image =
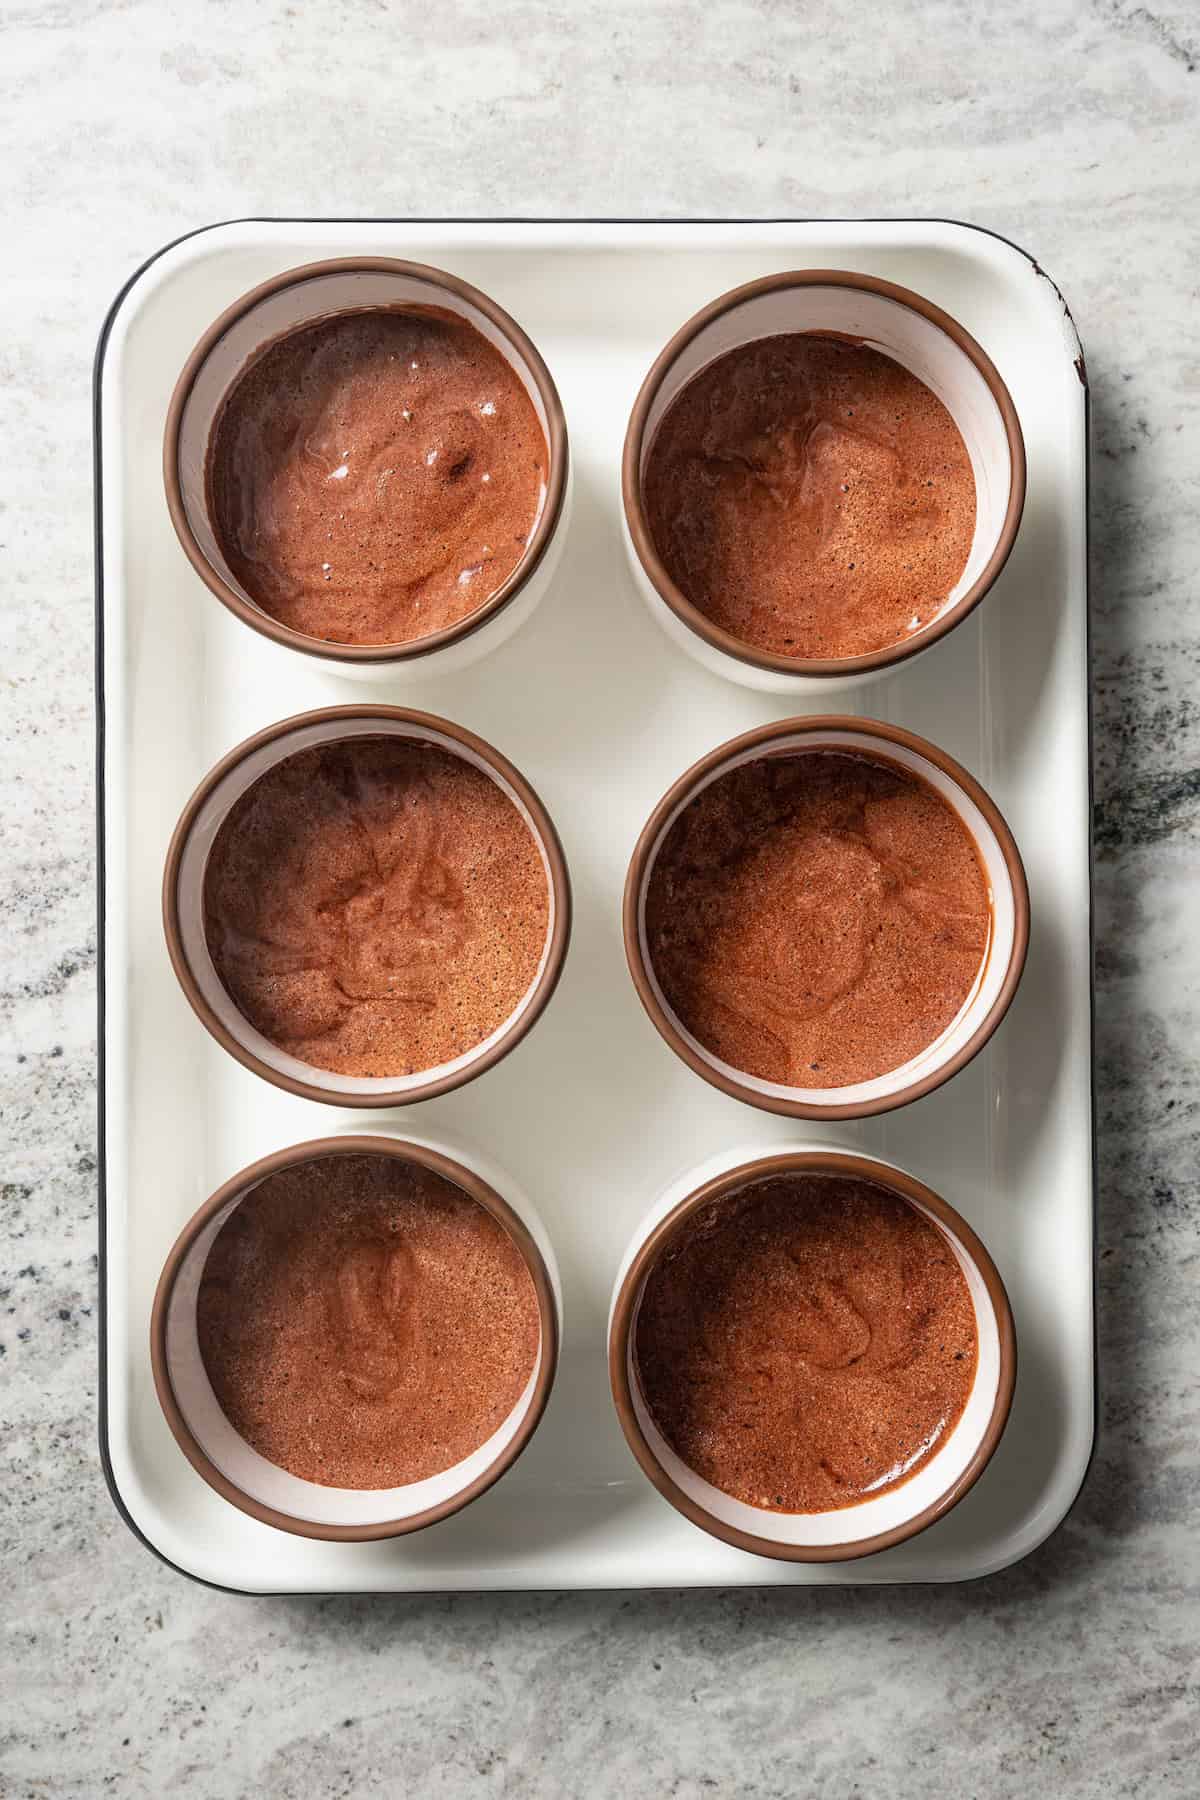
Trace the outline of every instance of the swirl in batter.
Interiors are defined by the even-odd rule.
[[[281,1171],[265,1179],[234,1210],[212,1244],[198,1291],[197,1324],[201,1356],[221,1409],[244,1440],[272,1463],[306,1480],[348,1489],[387,1488],[427,1478],[471,1455],[503,1422],[523,1392],[537,1358],[540,1330],[536,1290],[520,1251],[496,1219],[465,1192],[431,1171],[387,1156],[336,1156]]]
[[[207,462],[208,505],[217,539],[235,578],[264,611],[295,631],[328,641],[353,644],[402,644],[454,625],[482,606],[520,562],[545,498],[548,461],[545,436],[522,380],[501,353],[466,322],[438,309],[398,308],[338,314],[296,330],[261,352],[233,383],[214,424]]]
[[[496,781],[463,759],[427,742],[362,736],[302,751],[271,768],[236,801],[216,836],[204,876],[204,924],[213,967],[241,1012],[269,1041],[313,1067],[358,1077],[396,1076],[438,1066],[473,1048],[508,1019],[536,977],[549,928],[549,887],[543,859],[529,827]]]
[[[670,404],[651,442],[643,479],[650,534],[674,582],[713,623],[750,645],[790,658],[827,659],[860,655],[901,642],[936,617],[956,584],[969,556],[977,513],[974,478],[966,447],[950,414],[929,388],[892,358],[852,341],[818,334],[790,334],[763,339],[727,352],[693,377]]]
[[[975,984],[989,941],[992,911],[975,843],[954,812],[925,781],[894,764],[850,754],[812,751],[763,757],[717,778],[690,803],[671,827],[657,853],[647,892],[645,919],[650,960],[666,999],[680,1021],[707,1049],[735,1068],[767,1081],[803,1088],[835,1088],[865,1081],[902,1066],[936,1040],[956,1016]]]
[[[687,1465],[716,1487],[749,1505],[808,1514],[845,1507],[895,1488],[918,1471],[954,1427],[969,1397],[977,1362],[977,1334],[969,1291],[953,1251],[941,1232],[901,1198],[874,1183],[839,1177],[797,1175],[765,1180],[702,1210],[667,1247],[648,1278],[636,1326],[636,1364],[643,1396],[662,1433]]]

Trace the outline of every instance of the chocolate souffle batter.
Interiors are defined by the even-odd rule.
[[[865,1081],[903,1065],[934,1041],[953,1020],[975,983],[990,936],[989,895],[975,845],[962,822],[926,782],[896,765],[851,754],[810,751],[764,757],[720,776],[691,801],[669,830],[656,856],[647,892],[645,915],[649,958],[670,1008],[699,1042],[732,1067],[764,1080],[802,1088],[834,1088]]]
[[[358,737],[301,751],[268,771],[234,804],[215,838],[204,877],[204,921],[208,947],[218,976],[244,1016],[272,1043],[314,1067],[356,1077],[394,1076],[435,1067],[474,1047],[509,1017],[536,977],[549,926],[549,883],[540,851],[524,819],[494,780],[463,759],[431,744],[392,737]]]
[[[849,341],[813,333],[766,338],[728,352],[693,377],[669,406],[651,441],[643,481],[648,528],[670,575],[687,598],[715,624],[751,646],[787,657],[821,659],[855,656],[897,644],[938,614],[966,566],[974,532],[977,499],[969,456],[952,416],[926,385],[886,355]]]
[[[264,350],[235,381],[214,424],[207,465],[209,509],[218,541],[235,578],[257,604],[287,627],[315,638],[351,645],[409,642],[455,624],[480,607],[517,567],[541,509],[549,457],[541,425],[522,382],[505,357],[468,323],[438,310],[413,308],[340,314],[304,326]]]
[[[471,1454],[502,1424],[526,1386],[537,1356],[540,1328],[534,1282],[517,1246],[491,1214],[455,1185],[418,1165],[367,1154],[334,1157],[284,1170],[265,1179],[233,1212],[213,1243],[201,1280],[196,1310],[200,1352],[217,1400],[235,1430],[268,1461],[310,1482],[355,1489],[394,1487],[435,1475]]]
[[[689,1467],[722,1491],[753,1506],[803,1514],[841,1508],[887,1491],[915,1474],[957,1422],[971,1392],[977,1360],[977,1336],[969,1291],[953,1252],[940,1232],[903,1199],[872,1183],[847,1178],[796,1175],[769,1179],[702,1210],[667,1248],[649,1277],[637,1320],[635,1351],[641,1391],[663,1435]]]

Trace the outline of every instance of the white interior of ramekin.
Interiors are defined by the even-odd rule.
[[[975,584],[996,549],[1003,529],[1012,483],[1012,462],[1003,416],[988,383],[967,353],[939,326],[907,305],[869,290],[846,286],[796,285],[763,292],[721,313],[685,345],[662,376],[650,407],[642,440],[639,479],[644,473],[654,434],[664,413],[684,385],[711,361],[743,344],[779,334],[809,332],[843,333],[893,358],[928,386],[951,414],[969,453],[976,488],[976,518],[971,550],[959,580],[939,610],[921,629],[926,630]]]
[[[176,888],[180,938],[186,961],[205,1001],[228,1033],[260,1062],[281,1075],[336,1095],[415,1095],[433,1083],[465,1073],[517,1027],[539,989],[551,953],[557,901],[550,863],[540,830],[520,795],[490,762],[457,739],[427,725],[375,716],[316,720],[265,743],[238,762],[210,792],[192,824],[180,859]],[[482,771],[502,789],[525,822],[537,846],[546,875],[549,910],[546,938],[534,979],[509,1017],[481,1042],[452,1061],[412,1073],[368,1078],[343,1075],[303,1062],[272,1043],[241,1014],[213,966],[205,935],[203,909],[204,872],[215,837],[234,803],[270,768],[307,748],[359,737],[398,737],[436,745]]]
[[[452,1500],[486,1472],[513,1442],[532,1405],[547,1348],[541,1339],[535,1363],[521,1396],[499,1428],[469,1456],[439,1474],[399,1487],[365,1490],[338,1488],[306,1481],[268,1461],[243,1440],[223,1413],[211,1386],[199,1349],[197,1314],[199,1288],[210,1249],[232,1212],[260,1183],[254,1182],[225,1206],[197,1236],[178,1271],[168,1303],[165,1333],[167,1374],[182,1417],[203,1453],[230,1482],[251,1498],[301,1522],[343,1527],[367,1526],[405,1520]]]
[[[959,783],[938,765],[908,746],[847,728],[800,732],[742,750],[708,773],[673,808],[656,837],[646,861],[638,903],[638,929],[641,960],[657,1002],[691,1050],[715,1071],[755,1094],[821,1107],[867,1104],[889,1098],[942,1067],[967,1044],[996,1004],[1011,962],[1016,934],[1016,907],[1011,878],[1001,845],[987,819]],[[970,833],[980,856],[991,908],[990,939],[974,986],[958,1013],[940,1036],[908,1062],[873,1079],[839,1087],[804,1088],[766,1081],[734,1067],[712,1053],[684,1025],[670,1005],[660,985],[650,954],[645,920],[646,900],[655,861],[666,835],[678,817],[704,789],[736,768],[772,756],[825,751],[853,752],[896,764],[924,779],[958,815]]]
[[[208,511],[205,474],[208,449],[214,421],[231,383],[259,351],[293,329],[340,312],[407,305],[442,308],[467,321],[507,359],[525,387],[549,446],[551,441],[550,422],[538,381],[516,344],[474,302],[433,280],[396,272],[353,269],[301,279],[270,293],[229,325],[204,358],[184,405],[179,432],[177,465],[184,510],[198,546],[217,575],[253,608],[263,610],[233,574],[219,546]],[[541,519],[548,491],[543,485],[536,518]],[[522,563],[529,557],[533,531]]]
[[[636,1349],[637,1320],[650,1270],[644,1276],[631,1312],[626,1354],[629,1386],[635,1418],[653,1456],[676,1485],[698,1506],[729,1528],[790,1547],[814,1549],[838,1545],[848,1547],[901,1527],[937,1503],[957,1484],[981,1445],[992,1418],[1000,1382],[1000,1332],[995,1310],[980,1270],[953,1230],[907,1193],[899,1197],[922,1213],[948,1241],[965,1278],[974,1311],[978,1348],[976,1374],[963,1413],[933,1455],[917,1472],[889,1491],[845,1508],[810,1514],[790,1514],[752,1506],[720,1491],[686,1465],[661,1434],[644,1400],[637,1372]],[[878,1183],[887,1188],[886,1170],[881,1164]]]

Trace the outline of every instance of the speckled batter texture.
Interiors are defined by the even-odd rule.
[[[648,888],[645,917],[650,959],[667,1001],[680,1020],[705,1047],[738,1070],[772,1082],[822,1090],[862,1082],[901,1066],[938,1038],[956,1016],[975,983],[990,935],[990,900],[976,848],[963,823],[925,781],[890,763],[847,754],[817,751],[764,757],[717,778],[694,799],[671,827],[656,857]]]
[[[513,802],[487,774],[439,747],[410,740],[361,737],[304,750],[268,770],[232,807],[210,851],[204,882],[204,926],[215,969],[240,1011],[271,1042],[314,1067],[360,1078],[403,1075],[445,1064],[485,1039],[510,1016],[536,977],[549,925],[549,886],[540,850]]]
[[[668,408],[651,443],[643,482],[650,532],[674,582],[712,622],[753,647],[787,657],[817,659],[857,656],[892,645],[915,633],[940,611],[966,565],[974,532],[977,499],[969,455],[951,415],[929,388],[892,358],[859,344],[819,334],[790,334],[763,339],[723,354],[689,381]]]
[[[644,1396],[660,1430],[687,1465],[721,1490],[750,1505],[792,1513],[811,1513],[847,1507],[890,1490],[917,1473],[953,1429],[969,1396],[978,1357],[974,1314],[964,1276],[944,1235],[906,1201],[875,1184],[843,1178],[798,1175],[768,1180],[708,1206],[690,1220],[660,1258],[647,1283],[636,1326],[637,1369]]]
[[[7,666],[3,986],[9,1051],[0,1071],[4,1178],[0,1336],[6,1467],[0,1495],[7,1601],[0,1627],[0,1766],[15,1800],[231,1800],[237,1795],[373,1800],[390,1786],[425,1800],[785,1800],[923,1800],[956,1782],[976,1800],[1196,1800],[1200,1561],[1200,1029],[1200,544],[1196,260],[1183,240],[1195,206],[1200,30],[1186,0],[1049,0],[1023,11],[905,1],[821,30],[809,8],[621,0],[578,30],[474,0],[356,13],[329,2],[232,10],[216,0],[59,1],[7,9],[3,141],[17,278],[0,283],[5,499],[6,613],[20,653]],[[91,371],[98,325],[119,288],[152,252],[203,222],[273,210],[321,218],[430,212],[448,217],[970,218],[958,245],[1008,259],[1034,317],[1068,337],[1057,280],[1084,335],[1091,388],[1092,686],[1094,704],[1099,1433],[1090,1475],[1064,1524],[1025,1560],[975,1581],[913,1584],[907,1578],[961,1552],[1025,1472],[1050,1466],[1060,1414],[1038,1378],[1046,1345],[1023,1330],[1016,1408],[991,1469],[954,1514],[903,1552],[822,1571],[804,1588],[758,1586],[781,1567],[727,1557],[738,1588],[246,1598],[191,1582],[137,1541],[108,1496],[97,1438],[97,1131]],[[729,223],[726,260],[687,285],[673,242],[637,281],[632,257],[595,255],[586,315],[557,288],[534,307],[503,244],[464,268],[533,328],[563,385],[582,478],[566,567],[530,632],[559,630],[590,679],[539,696],[537,729],[588,756],[611,745],[613,681],[653,733],[666,688],[690,679],[722,721],[695,725],[695,751],[783,706],[692,676],[625,589],[608,468],[651,349],[711,294],[788,261],[846,265],[856,252],[844,229],[767,250]],[[990,688],[1023,769],[1039,767],[1055,670],[1084,656],[1063,576],[1072,555],[1040,434],[1078,385],[1072,368],[1048,397],[1023,385],[1006,345],[985,331],[1029,431],[1031,498],[1010,565],[981,615],[915,662],[926,734],[952,744],[989,640],[1024,644],[1028,677]],[[613,935],[623,855],[594,862],[579,825],[579,947],[570,981],[627,1019],[632,1060],[624,1090],[589,1110],[588,1157],[637,1187],[628,1225],[654,1185],[752,1123],[724,1102],[712,1138],[686,1146],[659,1126],[691,1079],[638,1024]],[[1049,1110],[1066,1077],[1053,1031],[1069,932],[1041,909],[1042,858],[1030,858],[1035,924],[1029,971],[1000,1037],[1009,1074],[997,1153],[1028,1185],[979,1224],[1011,1282],[1018,1234],[1040,1222]],[[153,810],[154,861],[172,824],[157,756],[164,714],[185,744],[176,639],[162,627],[168,609],[205,612],[163,513],[155,440],[173,374],[209,315],[182,317],[132,471],[161,574],[130,628],[162,710],[136,714],[129,746]],[[567,990],[522,1053],[441,1109],[531,1186],[571,1179],[581,1112],[530,1138],[508,1092],[557,1065],[566,1037]],[[511,1587],[543,1552],[547,1522],[521,1485],[557,1429],[572,1353],[530,1455],[463,1519],[488,1537],[483,1583]],[[602,1438],[575,1431],[585,1512],[566,1556],[666,1513],[610,1427]],[[374,248],[437,263],[451,254],[438,234],[352,226],[237,263],[218,304],[289,261]],[[586,441],[560,342],[614,321],[605,440]],[[958,1083],[890,1120],[880,1144],[940,1182],[935,1120],[964,1096]],[[574,1228],[564,1264],[568,1337],[599,1331],[610,1269],[592,1267],[581,1288]],[[174,1026],[153,1038],[165,1095],[195,1077],[194,1033],[179,1002]],[[458,1538],[453,1522],[388,1550],[433,1590]],[[154,1194],[160,1248],[204,1193],[203,1139],[175,1194]],[[161,963],[152,867],[130,926]],[[467,722],[530,758],[501,702]],[[930,265],[896,247],[878,270],[920,288]],[[641,774],[646,808],[673,772],[662,747]],[[606,1035],[598,1030],[577,1091],[596,1095]],[[595,581],[575,581],[572,546],[597,557]],[[178,800],[198,772],[183,758],[173,775]],[[697,1534],[670,1514],[681,1560]],[[496,692],[491,663],[465,693]]]
[[[510,362],[474,328],[446,311],[411,308],[340,314],[294,331],[258,356],[238,378],[215,421],[207,468],[209,503],[217,537],[236,579],[265,611],[295,631],[337,643],[406,643],[457,623],[478,609],[509,576],[523,556],[544,496],[548,464],[545,438],[530,398]]]
[[[509,1415],[535,1366],[540,1330],[536,1292],[520,1250],[495,1218],[461,1189],[421,1165],[367,1155],[331,1157],[268,1176],[231,1214],[212,1246],[200,1284],[196,1314],[201,1356],[221,1408],[240,1435],[265,1458],[301,1478],[329,1486],[362,1489],[395,1487],[440,1473],[478,1449]]]

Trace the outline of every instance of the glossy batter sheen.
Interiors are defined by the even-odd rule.
[[[474,1047],[507,1019],[535,979],[549,927],[549,889],[544,864],[530,829],[506,794],[484,772],[434,745],[393,738],[357,738],[300,752],[266,773],[235,803],[217,835],[205,870],[204,919],[208,947],[218,975],[243,1015],[274,1044],[312,1066],[355,1077],[394,1076],[435,1067]]]
[[[262,1182],[233,1212],[212,1245],[198,1292],[197,1321],[201,1355],[219,1405],[238,1433],[268,1461],[304,1479],[338,1488],[384,1488],[421,1480],[452,1466],[477,1449],[503,1422],[524,1390],[536,1360],[540,1328],[535,1288],[520,1251],[497,1221],[461,1189],[417,1165],[368,1155],[331,1158],[282,1171]]]
[[[637,1323],[636,1356],[642,1391],[660,1430],[687,1465],[722,1491],[754,1506],[801,1514],[842,1508],[895,1487],[918,1471],[957,1422],[969,1396],[977,1362],[977,1338],[970,1295],[956,1259],[943,1235],[910,1205],[880,1186],[846,1178],[794,1176],[764,1181],[704,1210],[660,1259],[648,1280]]]
[[[649,957],[670,1007],[701,1043],[734,1068],[775,1083],[822,1090],[864,1081],[902,1066],[942,1034],[972,990],[990,938],[990,901],[975,845],[959,819],[926,782],[892,764],[844,754],[817,751],[760,758],[716,779],[675,820],[654,862],[645,911]]]
[[[331,316],[288,335],[261,354],[233,384],[214,425],[207,470],[210,516],[232,572],[256,603],[280,622],[311,637],[351,644],[404,643],[457,623],[481,606],[518,565],[540,511],[549,467],[545,437],[527,392],[508,361],[473,326],[435,309],[380,310]]]
[[[651,443],[643,482],[648,523],[656,547],[676,585],[712,622],[750,645],[787,657],[819,659],[861,655],[903,641],[938,614],[964,569],[974,533],[977,500],[968,452],[948,411],[925,384],[888,356],[849,341],[813,334],[791,334],[761,340],[722,355],[688,383],[669,407]]]

